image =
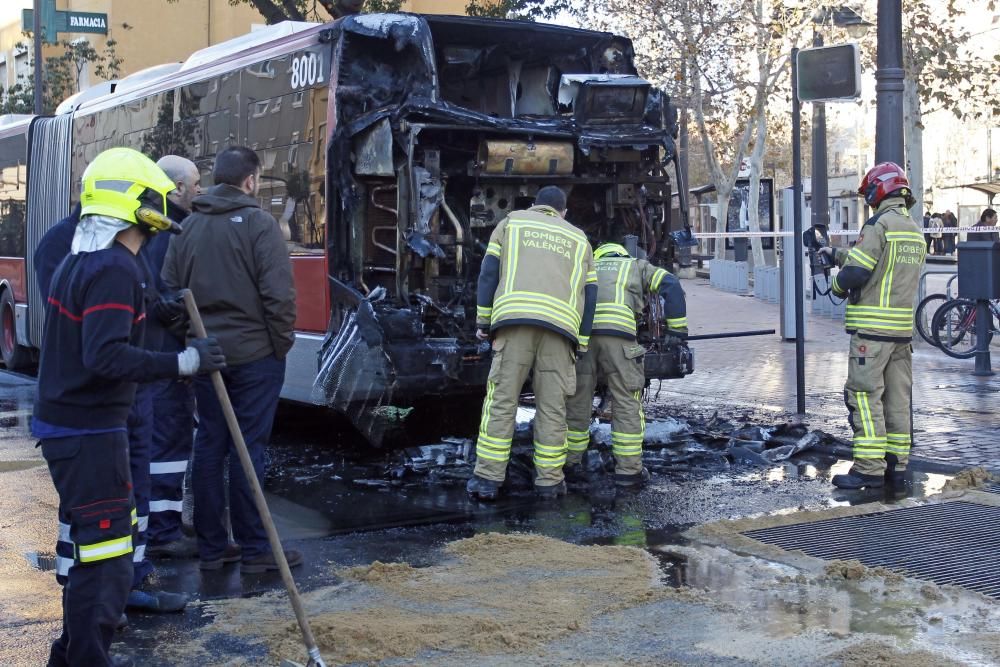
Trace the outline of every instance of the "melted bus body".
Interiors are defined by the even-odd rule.
[[[508,212],[528,207],[540,186],[556,184],[569,192],[569,219],[595,241],[634,235],[653,261],[669,261],[671,177],[677,116],[665,97],[636,75],[630,41],[608,34],[555,26],[462,17],[370,14],[350,16],[326,25],[284,23],[195,53],[187,62],[143,72],[66,103],[54,117],[22,122],[6,138],[1,127],[0,253],[6,248],[8,216],[13,220],[11,242],[19,248],[0,261],[4,293],[10,293],[13,356],[38,348],[42,317],[30,254],[46,229],[69,212],[85,166],[105,148],[130,146],[155,159],[171,153],[194,160],[208,186],[214,155],[229,145],[247,145],[259,154],[263,166],[260,204],[274,216],[285,235],[293,267],[298,311],[296,342],[289,357],[283,398],[332,407],[349,416],[374,443],[382,440],[380,421],[391,407],[482,396],[489,361],[475,343],[476,280],[491,230]],[[649,355],[647,370],[651,377],[681,377],[691,369],[667,350]],[[22,187],[8,197],[8,172]]]

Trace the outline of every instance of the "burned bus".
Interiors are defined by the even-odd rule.
[[[30,253],[46,229],[70,210],[84,168],[100,151],[117,146],[133,147],[154,159],[172,153],[196,162],[209,186],[213,156],[225,146],[240,144],[255,149],[263,163],[260,204],[276,218],[285,236],[293,267],[298,311],[297,339],[289,358],[283,398],[333,408],[347,415],[375,443],[392,417],[424,404],[449,404],[482,396],[490,358],[475,339],[476,279],[492,228],[511,211],[528,207],[539,187],[555,183],[570,193],[568,218],[594,241],[633,238],[633,245],[657,264],[671,261],[670,195],[675,163],[676,113],[665,96],[636,74],[630,40],[605,33],[517,21],[403,14],[366,14],[345,17],[329,24],[284,23],[196,52],[186,62],[153,68],[66,101],[56,115],[19,124],[27,133],[27,214],[2,221],[20,228],[20,252],[0,261],[12,318],[0,317],[0,342],[10,337],[9,365],[21,364],[38,344],[43,318]],[[657,346],[653,339],[646,362],[648,377],[680,377],[691,371],[691,356],[684,345]],[[22,139],[2,144],[4,165],[25,146]]]

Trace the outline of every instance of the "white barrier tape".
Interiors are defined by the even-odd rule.
[[[696,239],[717,239],[791,237],[794,232],[784,231],[777,231],[773,232],[696,232],[691,235]],[[954,234],[961,232],[1000,232],[1000,227],[982,226],[984,227],[964,227],[939,229],[921,229],[920,232],[926,235],[933,233]],[[828,230],[828,236],[857,236],[861,230]]]

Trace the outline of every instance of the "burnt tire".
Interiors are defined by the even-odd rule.
[[[18,344],[16,333],[16,315],[14,298],[10,289],[4,289],[0,298],[0,354],[5,365],[8,370],[18,370],[29,366],[32,362],[32,356],[29,349]]]

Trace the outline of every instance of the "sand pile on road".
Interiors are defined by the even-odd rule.
[[[992,479],[992,474],[982,467],[964,469],[959,472],[951,479],[946,482],[942,490],[945,492],[980,488]]]
[[[851,667],[862,665],[869,667],[958,667],[963,664],[926,651],[901,652],[889,645],[873,640],[859,643],[837,652],[831,655],[821,663],[825,665]]]
[[[337,572],[348,583],[311,592],[306,598],[314,632],[325,659],[331,664],[414,656],[431,649],[488,653],[528,649],[586,627],[595,616],[655,600],[668,593],[659,580],[657,562],[647,553],[630,546],[578,546],[542,536],[485,534],[448,544],[444,550],[453,558],[433,567],[414,568],[404,563],[374,563]],[[303,652],[298,627],[288,621],[287,602],[278,595],[258,599],[226,601],[214,607],[217,628],[234,630],[241,624],[245,633],[263,636],[274,658],[301,656]]]

